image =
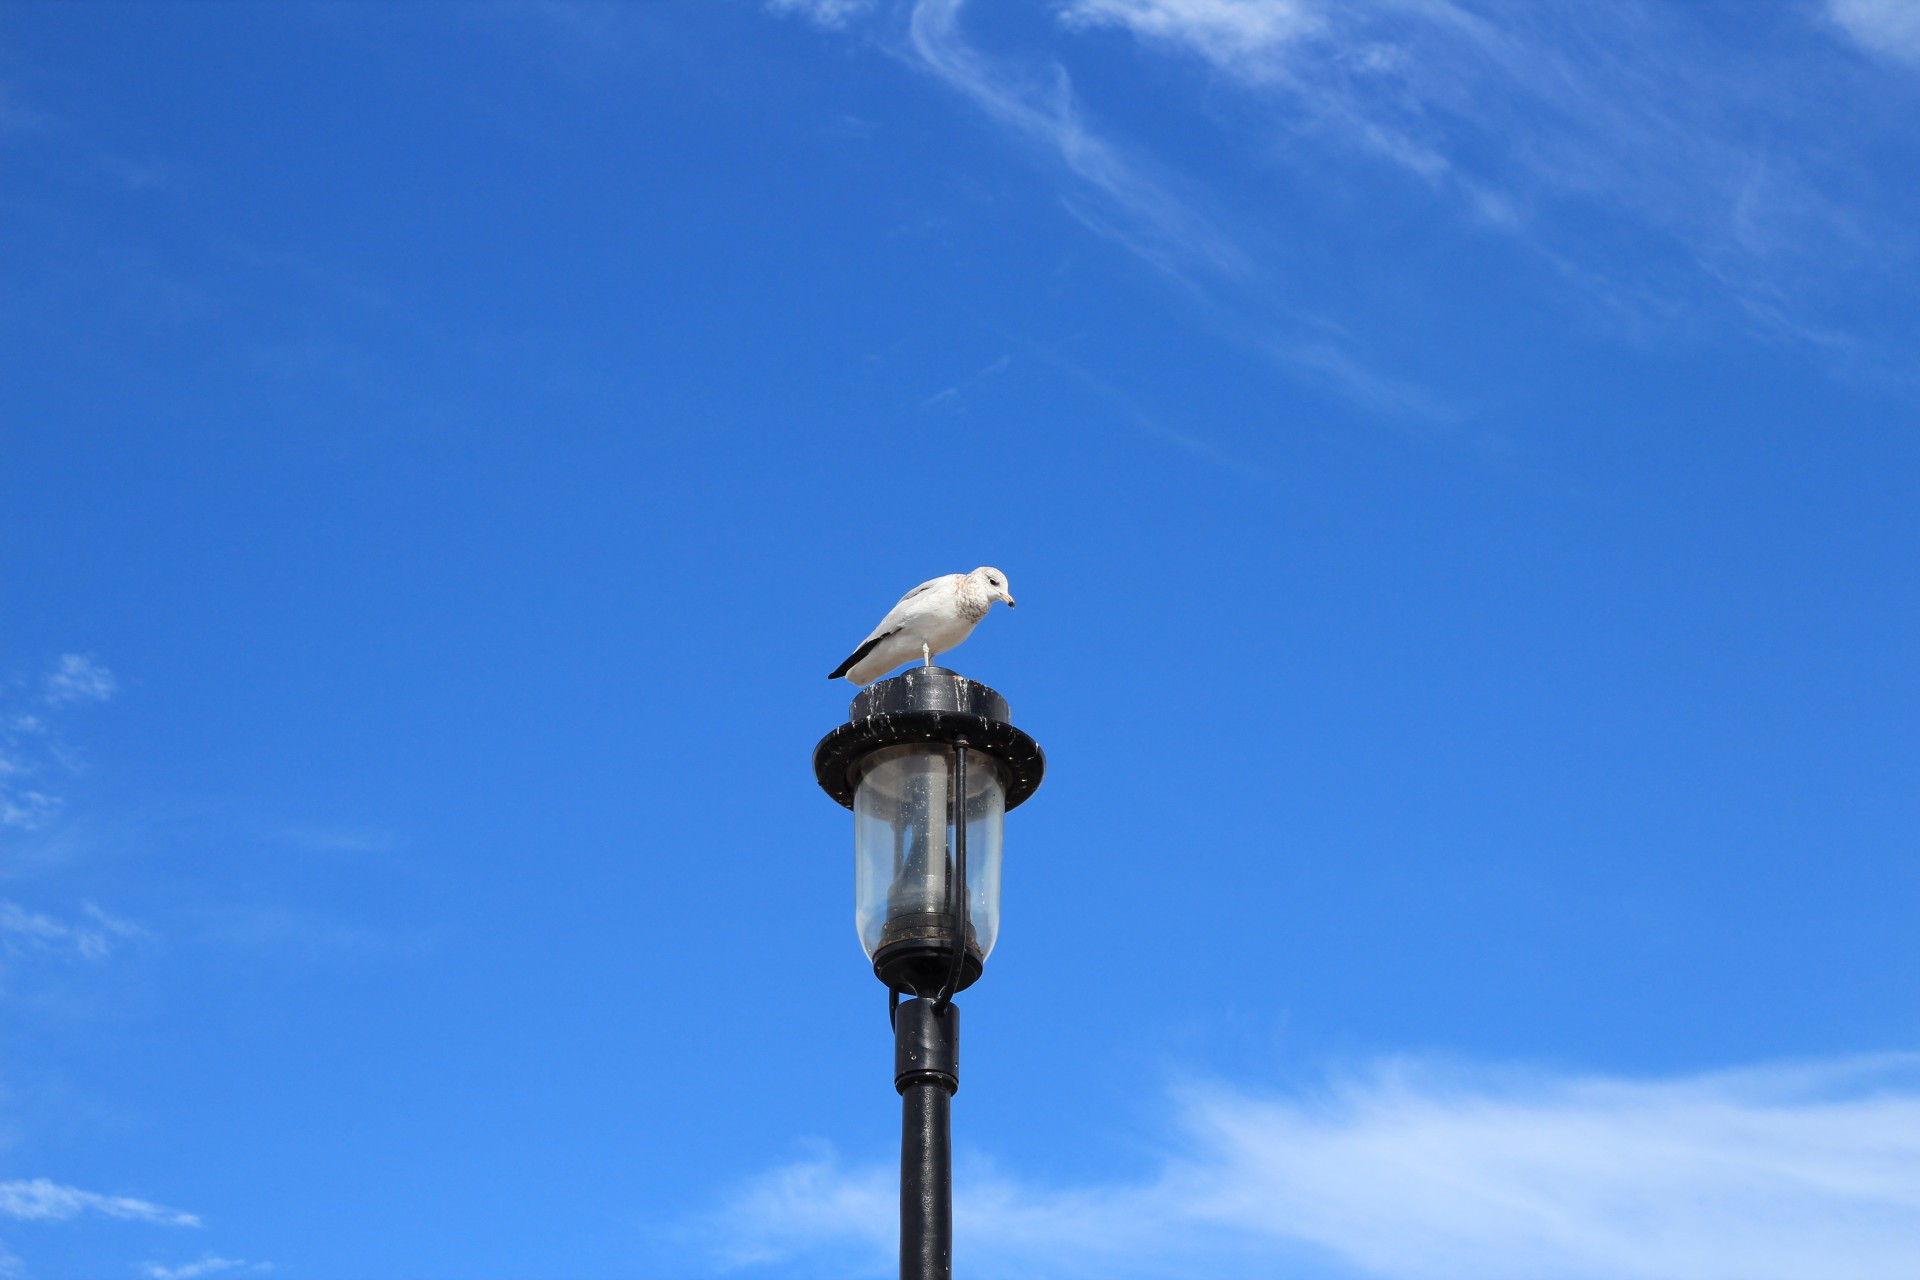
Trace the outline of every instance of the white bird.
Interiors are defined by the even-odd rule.
[[[831,673],[829,680],[843,677],[858,685],[866,685],[894,668],[919,656],[931,667],[933,657],[954,648],[966,640],[996,598],[1015,608],[1005,575],[996,568],[982,566],[967,574],[953,573],[926,582],[905,594],[854,652]]]

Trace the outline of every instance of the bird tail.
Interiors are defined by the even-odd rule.
[[[875,649],[886,636],[878,635],[870,638],[864,642],[830,674],[829,680],[842,679],[862,659]]]

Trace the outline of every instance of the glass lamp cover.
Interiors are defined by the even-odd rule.
[[[955,749],[939,742],[885,747],[864,758],[855,794],[856,926],[869,959],[892,933],[945,925],[954,851],[952,802]],[[982,957],[992,951],[998,931],[1005,800],[1004,774],[1000,763],[980,750],[967,753],[967,868],[968,906],[974,939]]]

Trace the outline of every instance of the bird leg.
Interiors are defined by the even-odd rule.
[[[925,666],[929,668],[933,665],[930,645],[923,643],[923,654]]]

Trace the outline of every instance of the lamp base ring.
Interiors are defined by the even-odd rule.
[[[938,995],[947,982],[953,966],[953,943],[949,936],[905,937],[883,943],[873,954],[873,971],[881,981],[907,995],[929,998]],[[977,947],[970,943],[966,946],[954,992],[964,990],[978,980],[983,971],[983,959]]]

